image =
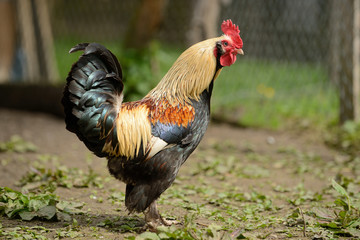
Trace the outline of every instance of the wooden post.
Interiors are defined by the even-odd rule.
[[[26,57],[26,76],[24,76],[25,80],[32,82],[39,82],[43,79],[49,83],[59,79],[59,75],[57,70],[57,66],[55,57],[53,39],[48,8],[47,1],[43,0],[26,0],[24,1],[18,0],[17,5],[21,39],[21,43]]]
[[[359,121],[360,117],[360,99],[359,95],[360,81],[360,0],[334,0],[333,3],[332,25],[333,29],[332,33],[330,37],[332,38],[330,47],[332,52],[331,57],[331,72],[330,70],[332,81],[338,83],[340,93],[340,115],[339,119],[341,124],[348,120]]]
[[[55,55],[54,42],[53,38],[49,11],[48,4],[48,0],[36,0],[35,2],[36,12],[37,14],[40,33],[41,42],[43,43],[42,49],[43,49],[42,53],[46,67],[47,73],[46,79],[48,83],[50,82],[54,82],[59,79],[59,75],[57,67],[57,63]]]
[[[13,2],[4,0],[0,2],[0,82],[4,82],[9,81],[12,66],[15,52],[16,34],[15,8]]]
[[[31,82],[35,82],[40,79],[40,72],[39,59],[36,41],[35,29],[34,22],[34,17],[32,9],[32,5],[31,1],[18,1],[18,13],[20,29],[21,39],[21,43],[23,47],[26,58],[26,70],[25,72],[27,80]]]
[[[353,32],[354,30],[353,43],[353,54],[352,58],[353,62],[353,89],[354,87],[353,101],[355,106],[354,113],[354,120],[359,122],[360,118],[360,0],[354,0],[354,25]]]

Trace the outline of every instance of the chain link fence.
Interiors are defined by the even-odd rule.
[[[146,48],[149,41],[155,39],[163,46],[174,46],[183,49],[195,42],[221,34],[220,24],[223,19],[231,19],[239,25],[244,43],[245,56],[240,58],[234,67],[226,70],[221,79],[223,85],[214,96],[214,107],[221,116],[223,106],[231,106],[233,119],[251,111],[253,106],[264,106],[250,115],[249,119],[263,118],[263,122],[271,115],[281,114],[296,118],[302,116],[316,118],[317,113],[326,118],[337,118],[337,111],[342,108],[340,121],[358,118],[359,60],[359,0],[222,0],[184,0],[180,1],[166,0],[140,0],[128,1],[106,0],[101,1],[95,0],[29,0],[28,11],[23,10],[22,14],[27,13],[40,20],[39,3],[47,5],[47,12],[52,34],[54,49],[45,48],[41,54],[51,51],[56,51],[57,68],[68,68],[72,63],[61,64],[62,53],[57,50],[62,43],[68,49],[78,42],[95,42],[121,44],[131,47]],[[16,47],[20,50],[26,36],[20,33],[29,24],[35,23],[35,36],[42,35],[37,42],[45,46],[48,38],[41,30],[44,26],[41,21],[17,20],[24,27],[18,27],[17,32],[20,38]],[[17,57],[26,69],[26,51],[17,51]],[[15,11],[19,12],[26,1],[6,1],[1,2],[15,3]],[[64,78],[53,70],[53,75],[39,75],[41,79]],[[20,77],[26,79],[28,70]],[[246,104],[249,107],[238,107]],[[40,65],[47,61],[48,56]]]
[[[239,25],[242,32],[242,37],[246,44],[247,56],[251,57],[271,59],[286,61],[298,61],[327,62],[330,39],[330,25],[331,5],[329,0],[306,0],[302,1],[290,0],[232,0],[225,1],[219,0],[205,0],[206,10],[216,8],[220,12],[211,15],[211,23],[210,30],[197,29],[201,31],[208,31],[200,35],[196,41],[209,37],[214,37],[220,33],[220,24],[223,19],[231,19]],[[139,7],[144,1],[139,0],[131,1],[117,1],[107,0],[103,1],[89,0],[80,0],[76,1],[66,0],[49,0],[51,11],[51,20],[55,38],[67,37],[99,41],[116,41],[123,40],[127,33],[128,27],[136,14]],[[198,1],[184,0],[182,1],[161,1],[165,6],[162,18],[154,37],[162,42],[186,46],[194,42],[188,37],[192,29],[193,18],[204,19],[208,12],[198,15],[199,11],[194,12]],[[143,22],[143,29],[147,28],[147,23]]]

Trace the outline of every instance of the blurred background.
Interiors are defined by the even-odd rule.
[[[311,126],[320,127],[359,119],[360,43],[360,5],[358,0],[188,0],[137,0],[129,1],[107,0],[0,0],[0,106],[50,112],[62,116],[60,97],[67,73],[80,54],[68,54],[69,49],[80,42],[99,42],[106,46],[119,58],[124,73],[127,101],[141,98],[159,81],[179,55],[190,45],[199,41],[220,35],[220,25],[223,20],[230,19],[240,27],[245,52],[232,67],[224,69],[214,88],[212,107],[214,119],[241,126],[259,127],[279,129],[297,126],[303,128]]]

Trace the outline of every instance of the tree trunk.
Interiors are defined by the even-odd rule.
[[[154,35],[158,29],[160,25],[163,20],[164,13],[165,7],[166,9],[167,0],[142,0],[137,10],[133,19],[130,24],[129,28],[128,28],[124,43],[124,46],[128,48],[134,48],[139,49],[146,48],[152,39]]]
[[[218,34],[217,29],[218,23],[221,7],[221,0],[197,0],[194,4],[192,18],[190,25],[190,28],[187,34],[187,45],[191,45],[206,39],[216,37]]]

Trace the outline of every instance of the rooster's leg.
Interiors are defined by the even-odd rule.
[[[145,219],[149,227],[155,229],[159,225],[171,226],[174,222],[175,221],[168,221],[163,218],[160,214],[157,208],[156,201],[153,201],[148,208],[148,209],[145,213]]]

